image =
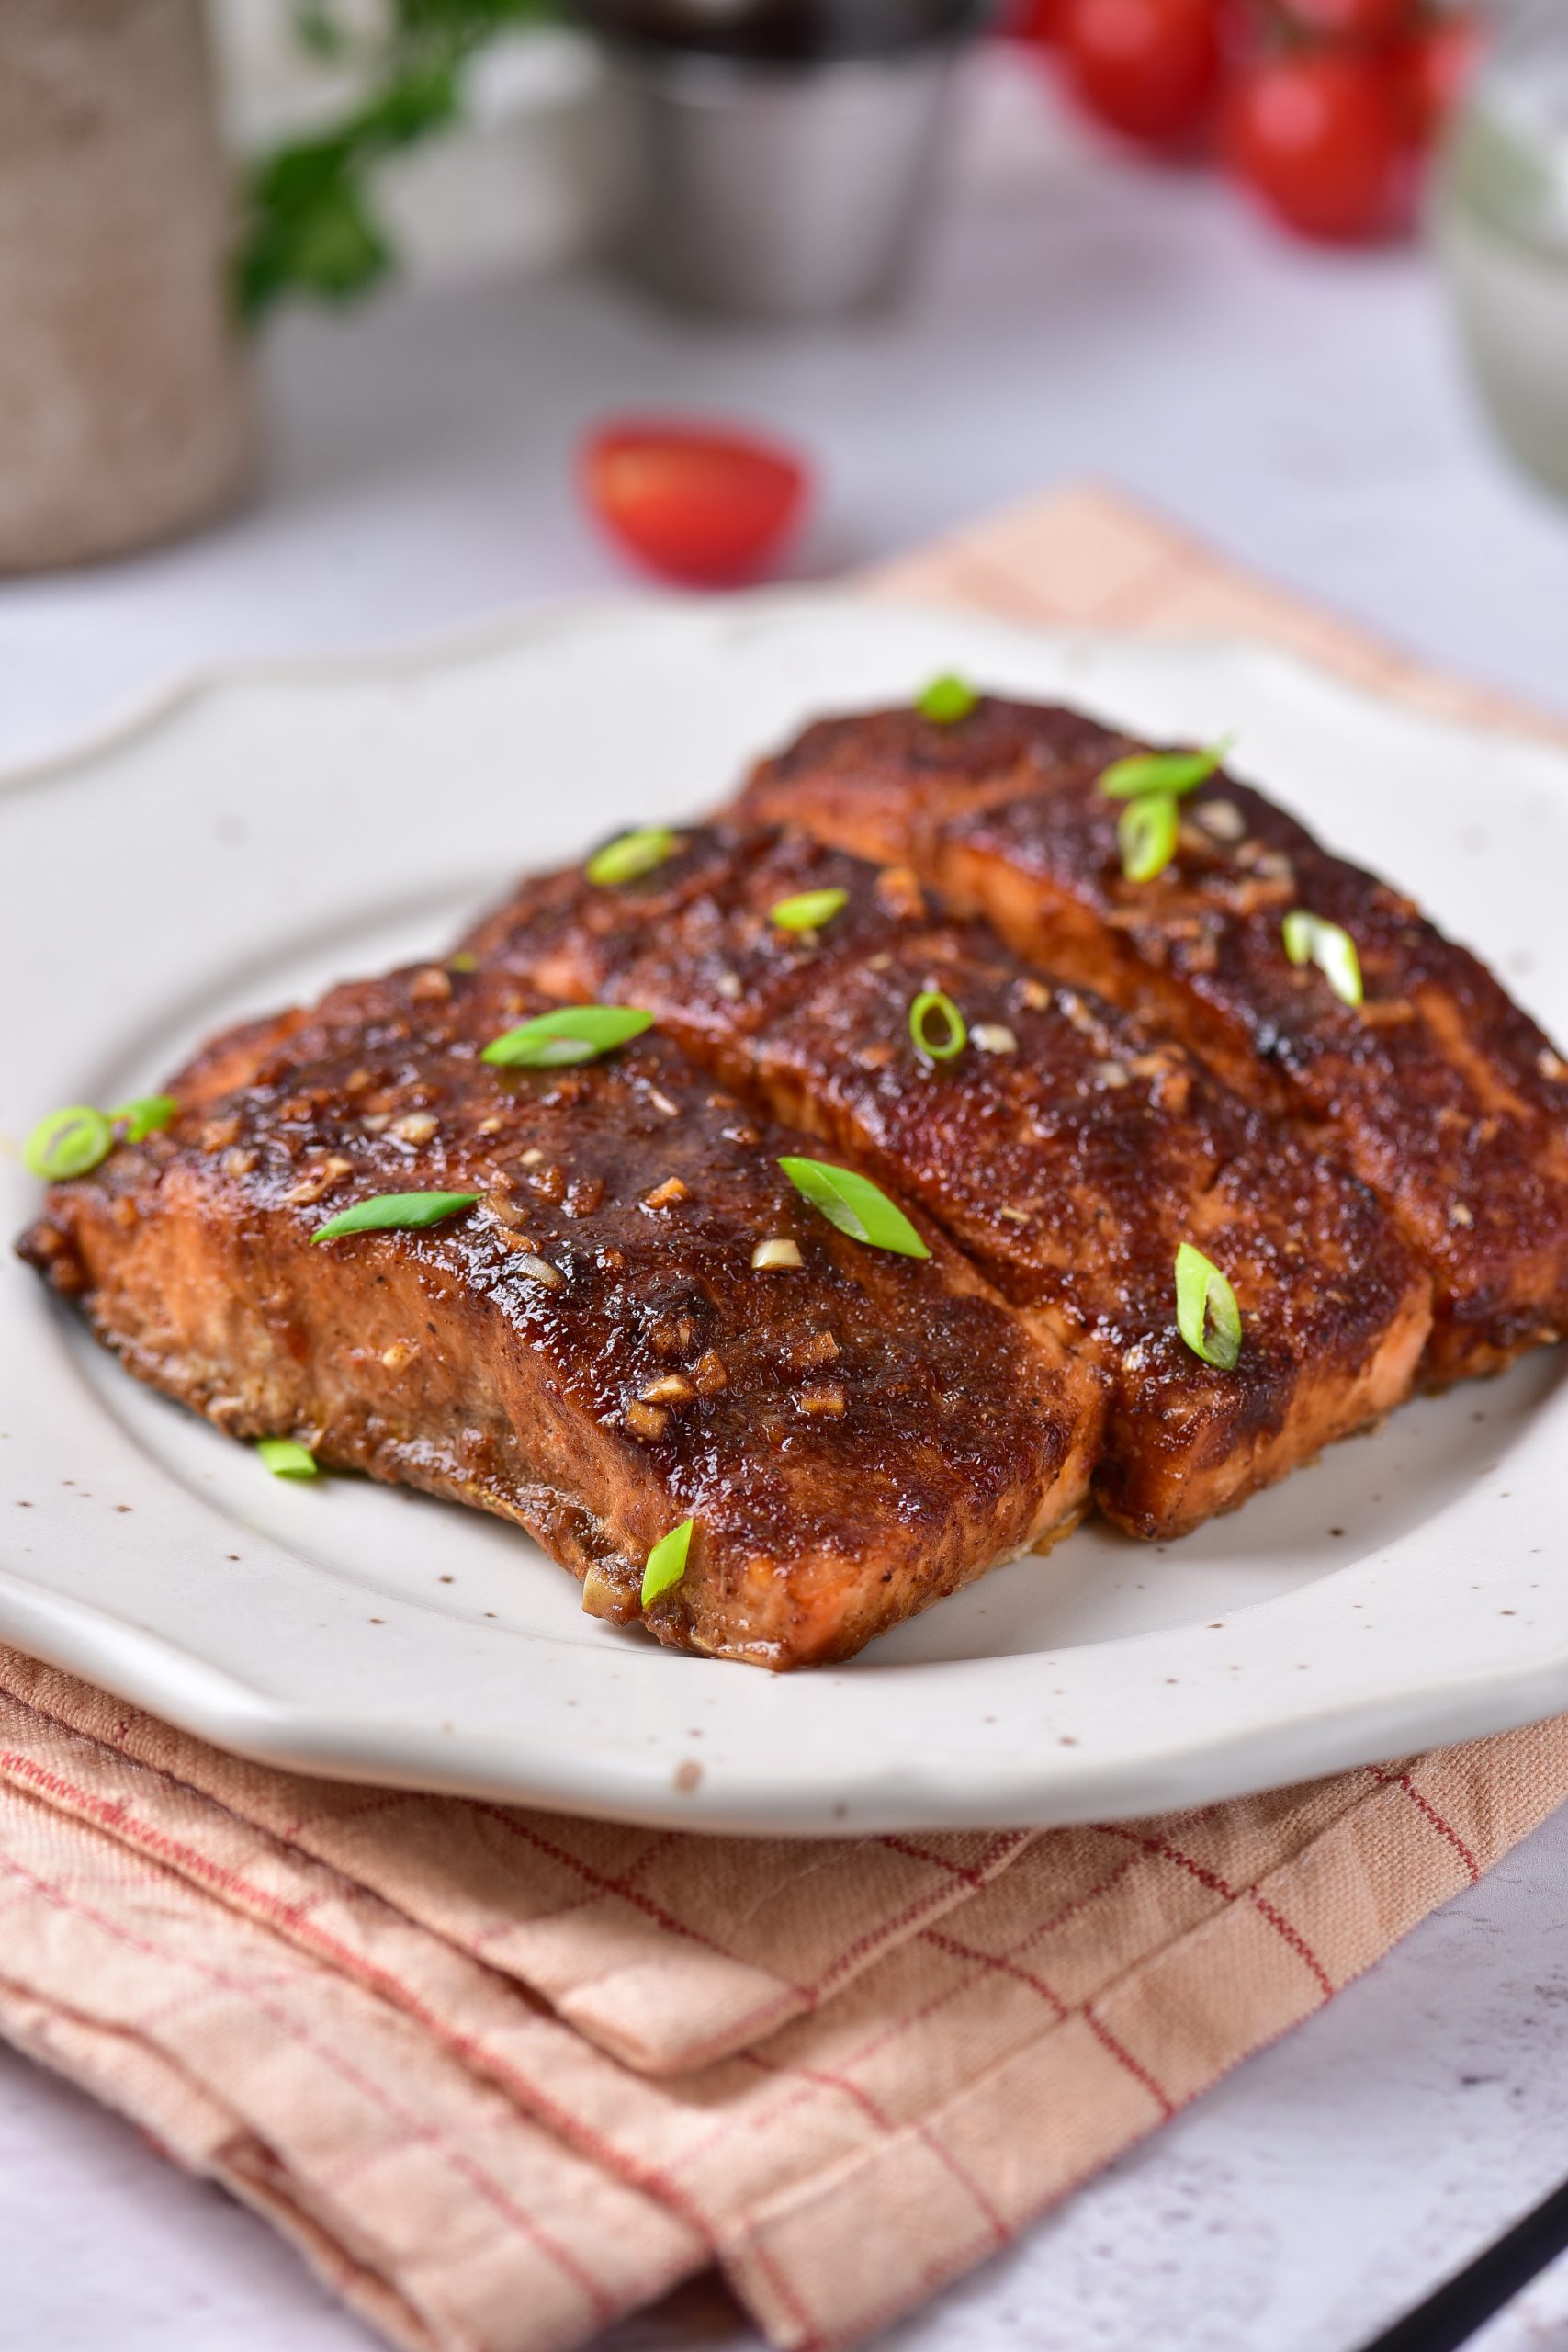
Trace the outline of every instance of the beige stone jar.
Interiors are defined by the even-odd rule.
[[[249,479],[255,424],[245,354],[232,318],[227,285],[233,216],[230,175],[216,135],[201,0],[0,0],[0,569],[13,571],[110,557],[190,527],[231,500]]]

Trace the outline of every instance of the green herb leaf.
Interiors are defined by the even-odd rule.
[[[284,151],[254,175],[248,193],[250,219],[247,239],[237,264],[237,291],[243,314],[256,317],[286,290],[303,292],[323,301],[341,303],[368,289],[386,275],[391,264],[390,250],[358,182],[362,153],[367,161],[377,143],[368,138],[363,142],[327,139]]]
[[[284,1438],[270,1438],[258,1441],[255,1450],[265,1467],[276,1476],[298,1479],[312,1478],[318,1475],[318,1465],[312,1453],[304,1446],[294,1440]]]
[[[356,95],[347,107],[310,135],[264,155],[247,175],[237,281],[241,302],[252,316],[289,292],[341,301],[371,287],[394,261],[380,217],[378,170],[389,155],[452,127],[465,109],[475,54],[508,29],[554,14],[548,0],[393,0],[375,10],[338,7],[333,0],[296,0],[293,16],[300,37],[318,53],[351,66]]]
[[[687,1560],[694,1522],[690,1518],[659,1540],[648,1555],[640,1595],[641,1607],[645,1611],[659,1598],[682,1581],[686,1572]]]
[[[535,1018],[491,1041],[483,1050],[480,1059],[495,1066],[551,1069],[591,1061],[642,1034],[653,1025],[654,1014],[639,1009],[600,1006],[564,1007]]]
[[[615,886],[637,879],[657,869],[673,854],[678,838],[672,830],[663,827],[647,827],[624,833],[603,847],[586,863],[585,877],[595,886]]]
[[[1360,1007],[1365,995],[1358,951],[1350,934],[1339,925],[1298,908],[1283,917],[1282,941],[1289,961],[1297,967],[1311,962],[1320,970],[1336,995],[1349,1007]]]
[[[795,933],[820,930],[848,903],[848,891],[842,888],[824,888],[796,895],[778,901],[769,910],[769,920],[779,929]]]
[[[976,707],[979,698],[976,690],[958,674],[945,673],[931,681],[918,698],[916,707],[921,716],[933,722],[944,725],[954,724],[968,716]]]
[[[1199,786],[1217,771],[1234,745],[1234,738],[1226,738],[1211,747],[1183,752],[1131,754],[1112,763],[1099,777],[1099,790],[1111,798],[1134,798],[1151,792],[1180,797]]]
[[[929,1259],[931,1251],[905,1214],[871,1181],[857,1172],[807,1158],[785,1157],[777,1163],[794,1185],[832,1225],[856,1241],[913,1258]]]
[[[1135,884],[1155,879],[1168,865],[1176,849],[1179,829],[1179,805],[1175,797],[1167,792],[1151,791],[1128,801],[1118,820],[1117,833],[1124,876]]]
[[[86,1173],[107,1159],[115,1143],[111,1128],[104,1114],[92,1106],[70,1105],[52,1112],[36,1125],[23,1144],[23,1161],[32,1173],[49,1182],[60,1182]]]
[[[969,1035],[963,1013],[951,997],[942,991],[922,991],[914,998],[908,1011],[908,1031],[919,1054],[930,1062],[952,1059],[963,1051]],[[933,1037],[931,1027],[933,1019],[940,1024],[941,1035]]]
[[[374,1196],[339,1213],[313,1233],[311,1241],[317,1243],[346,1234],[378,1229],[420,1229],[434,1226],[459,1211],[472,1206],[479,1196],[471,1193],[430,1191]]]
[[[142,1140],[146,1136],[169,1125],[178,1112],[177,1099],[166,1094],[155,1094],[134,1099],[109,1111],[107,1115],[112,1126],[123,1129],[122,1140],[133,1143]]]
[[[1232,1371],[1238,1361],[1242,1341],[1242,1321],[1234,1289],[1221,1271],[1195,1246],[1183,1242],[1174,1259],[1178,1326],[1184,1342],[1203,1362],[1222,1371]]]

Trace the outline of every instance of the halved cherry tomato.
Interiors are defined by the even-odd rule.
[[[1377,45],[1386,43],[1412,28],[1419,14],[1419,0],[1277,0],[1281,15],[1303,32],[1326,40]]]
[[[1072,89],[1090,114],[1129,137],[1158,146],[1179,141],[1194,130],[1206,115],[1218,85],[1221,67],[1220,10],[1217,0],[1061,0],[1056,20],[1056,38]]]
[[[587,500],[611,537],[654,572],[689,585],[732,585],[758,575],[778,552],[804,511],[810,485],[807,467],[779,445],[731,428],[651,418],[620,420],[599,426],[587,438],[581,455],[581,477]]]
[[[1405,140],[1391,76],[1381,61],[1343,50],[1284,53],[1244,70],[1228,95],[1223,141],[1229,166],[1283,222],[1307,236],[1328,241],[1359,241],[1385,234],[1394,225],[1404,175]]]

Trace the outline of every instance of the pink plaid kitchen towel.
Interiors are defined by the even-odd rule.
[[[984,2256],[1252,2051],[1314,2010],[1568,1797],[1568,1721],[1176,1817],[1065,1831],[807,1842],[713,1838],[564,1820],[507,1806],[310,1781],[242,1762],[37,1662],[0,1651],[0,2032],[140,2121],[177,2160],[217,2177],[290,2235],[334,2288],[392,2341],[428,2352],[539,2352],[587,2343],[615,2318],[715,2263],[773,2342],[806,2352],[863,2336]],[[875,593],[940,597],[1049,622],[1271,636],[1375,685],[1470,718],[1509,716],[1246,579],[1107,492],[1075,491],[987,524],[879,576]]]

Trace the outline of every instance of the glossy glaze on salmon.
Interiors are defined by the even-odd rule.
[[[586,1608],[619,1621],[637,1616],[643,1564],[653,1544],[689,1516],[696,1521],[686,1574],[646,1621],[664,1643],[779,1668],[843,1657],[915,1610],[1072,1523],[1083,1505],[1102,1410],[1095,1379],[999,1298],[931,1227],[927,1261],[867,1248],[833,1230],[776,1166],[802,1139],[757,1118],[655,1034],[582,1068],[541,1071],[488,1067],[479,1049],[544,1003],[509,977],[423,967],[336,989],[318,1006],[217,1039],[172,1086],[185,1106],[174,1125],[51,1192],[22,1250],[135,1374],[242,1438],[290,1434],[330,1464],[413,1486],[514,1520],[584,1581]],[[475,1205],[432,1227],[311,1240],[330,1216],[373,1194],[440,1190],[477,1194]],[[798,1265],[757,1271],[752,1250],[769,1238],[794,1242]]]
[[[1427,1281],[1364,1185],[1236,1096],[1179,1044],[1157,1038],[1087,990],[1045,981],[981,924],[947,920],[905,867],[880,869],[792,833],[694,830],[659,870],[619,888],[596,888],[578,870],[532,884],[468,937],[467,950],[564,998],[641,1004],[725,1083],[855,1157],[899,1196],[919,1202],[1011,1301],[1108,1378],[1112,1401],[1095,1495],[1110,1516],[1140,1536],[1177,1536],[1388,1410],[1408,1393],[1429,1325]],[[1235,1284],[1246,1341],[1234,1370],[1205,1363],[1178,1334],[1172,1266],[1184,1239],[1209,1254]],[[911,1001],[936,989],[961,1007],[969,1043],[940,1062],[918,1052],[908,1026]],[[840,892],[844,902],[817,932],[781,929],[769,910],[807,892]]]
[[[936,724],[908,708],[820,722],[755,772],[740,805],[755,820],[792,823],[866,857],[906,860],[965,911],[983,913],[1021,954],[1138,1013],[1206,1059],[1235,1089],[1339,1157],[1374,1190],[1433,1278],[1436,1315],[1423,1374],[1433,1385],[1493,1369],[1568,1329],[1568,1065],[1476,957],[1444,936],[1400,891],[1331,852],[1265,797],[1222,772],[1187,799],[1174,861],[1151,883],[1125,879],[1115,840],[1119,806],[1098,788],[1108,763],[1143,746],[1071,710],[987,699],[953,725]],[[1298,907],[1342,927],[1355,942],[1365,983],[1364,1005],[1344,1004],[1316,967],[1292,966],[1282,950],[1282,917]]]

